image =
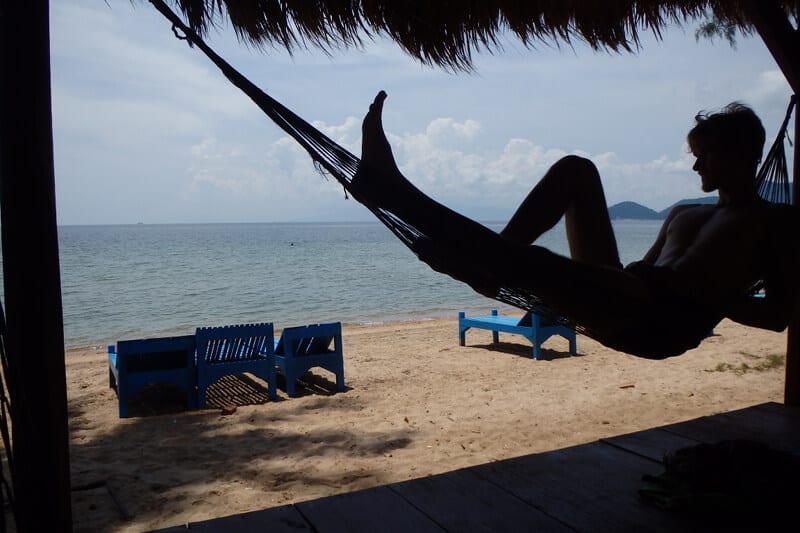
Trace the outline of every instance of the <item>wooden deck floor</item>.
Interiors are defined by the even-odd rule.
[[[664,471],[661,462],[664,452],[704,442],[709,443],[731,439],[759,440],[779,449],[800,450],[800,410],[775,403],[768,403],[733,412],[706,417],[568,448],[491,463],[438,475],[260,511],[189,524],[189,531],[216,532],[359,532],[592,531],[710,531],[709,524],[687,516],[659,509],[641,500],[638,494],[644,474],[656,475]],[[187,529],[177,527],[162,530],[176,533]]]

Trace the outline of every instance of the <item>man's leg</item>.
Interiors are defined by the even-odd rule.
[[[609,217],[599,173],[593,163],[587,159],[572,155],[563,158],[554,164],[524,200],[500,234],[518,243],[530,244],[564,217],[568,242],[572,258],[585,263],[621,268],[617,245]]]
[[[585,263],[560,256],[541,247],[523,244],[503,236],[431,199],[407,180],[398,169],[382,127],[381,114],[385,93],[380,92],[364,119],[361,165],[351,184],[351,191],[356,199],[367,205],[388,211],[418,229],[424,235],[413,246],[414,251],[434,269],[467,283],[484,295],[494,296],[501,287],[515,287],[529,290],[561,311],[585,322],[591,321],[601,328],[620,327],[620,313],[608,313],[611,303],[623,313],[647,301],[647,291],[640,281],[614,265]]]
[[[382,90],[371,105],[362,125],[362,154],[359,168],[351,183],[351,192],[356,199],[368,206],[381,208],[410,223],[431,239],[442,243],[449,242],[456,246],[471,247],[491,256],[514,243],[486,227],[450,209],[427,196],[403,176],[396,164],[382,125],[382,109],[386,95]]]

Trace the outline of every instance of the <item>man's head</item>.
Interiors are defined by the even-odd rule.
[[[709,192],[726,185],[737,185],[729,180],[754,179],[762,155],[765,138],[765,131],[759,118],[750,108],[742,104],[735,102],[724,107],[721,111],[714,113],[700,113],[695,118],[696,124],[687,135],[687,141],[691,150],[698,159],[693,168],[699,173],[703,181],[703,190]]]

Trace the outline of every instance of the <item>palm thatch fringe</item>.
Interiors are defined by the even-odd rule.
[[[229,23],[241,40],[257,46],[280,46],[291,52],[299,48],[316,47],[329,52],[340,47],[361,46],[365,38],[388,37],[421,62],[454,70],[471,70],[473,53],[500,50],[505,35],[513,35],[526,46],[570,44],[577,40],[586,42],[595,50],[636,51],[640,43],[640,32],[647,31],[660,37],[663,29],[672,24],[681,25],[691,20],[704,19],[701,31],[716,27],[729,38],[736,29],[748,34],[753,31],[747,8],[748,0],[709,1],[687,0],[525,0],[171,0],[187,19],[189,27],[203,37],[211,29]],[[788,16],[795,18],[798,11],[798,0],[778,0]]]

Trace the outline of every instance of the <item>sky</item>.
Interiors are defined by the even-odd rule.
[[[573,153],[590,158],[601,172],[608,204],[631,200],[660,211],[681,199],[703,196],[685,140],[697,111],[717,109],[734,100],[751,105],[762,119],[770,143],[782,120],[792,91],[759,37],[739,37],[735,49],[723,40],[696,40],[692,22],[666,30],[660,40],[643,33],[641,49],[635,54],[592,51],[586,44],[537,44],[533,50],[508,37],[500,49],[475,55],[475,73],[455,73],[422,65],[387,40],[366,41],[364,48],[324,52],[314,49],[287,52],[281,48],[257,49],[237,41],[231,27],[223,25],[209,35],[209,44],[258,86],[354,153],[360,154],[360,121],[378,90],[388,92],[383,122],[401,170],[415,184],[437,200],[478,220],[506,221],[527,192],[558,158]],[[201,52],[174,37],[169,23],[145,0],[75,0],[51,3],[51,58],[57,210],[58,224],[83,224],[372,221],[370,212],[345,195],[338,183],[319,174],[304,151],[225,78]]]

